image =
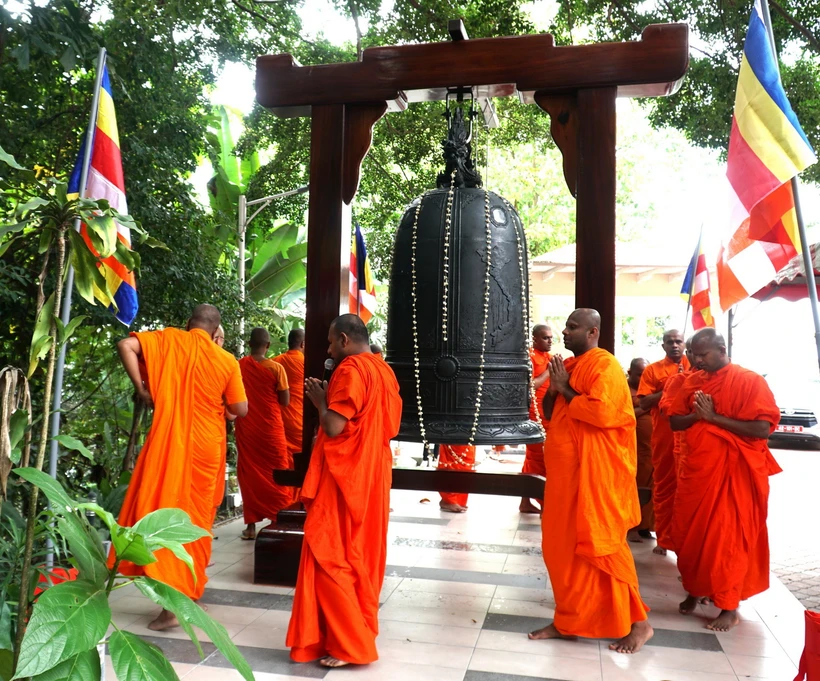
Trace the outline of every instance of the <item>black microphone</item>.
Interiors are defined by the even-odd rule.
[[[322,378],[323,382],[329,381],[333,370],[334,370],[335,366],[334,359],[329,358],[324,361],[324,370]]]

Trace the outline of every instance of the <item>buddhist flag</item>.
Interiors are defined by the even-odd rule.
[[[365,324],[372,318],[376,308],[375,285],[366,251],[365,243],[359,226],[357,223],[351,249],[350,264],[349,312],[360,316]]]
[[[749,25],[740,70],[728,151],[727,176],[730,186],[730,238],[721,248],[717,269],[721,309],[725,310],[761,289],[801,250],[791,179],[817,159],[787,98],[780,79],[777,63],[762,16],[761,0],[756,0]]]
[[[124,215],[128,212],[126,199],[116,116],[107,66],[104,66],[86,188],[85,197],[96,200],[106,199],[112,207]],[[109,285],[109,289],[114,292],[112,301],[108,293],[95,287],[95,298],[105,305],[115,314],[116,318],[127,326],[133,322],[138,310],[138,299],[134,274],[112,256],[103,260],[99,266]],[[78,161],[70,177],[68,188],[69,197],[79,197],[81,174],[86,142],[84,141],[79,152]],[[118,223],[118,238],[127,248],[131,247],[130,230]],[[84,224],[81,233],[92,252],[96,253],[91,243]]]
[[[706,259],[700,239],[693,255],[686,273],[680,294],[688,300],[688,304],[692,311],[692,324],[695,331],[706,327],[715,327],[711,311],[709,274]]]

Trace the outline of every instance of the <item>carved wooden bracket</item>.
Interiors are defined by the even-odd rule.
[[[374,125],[386,112],[388,107],[387,102],[375,102],[377,103],[354,104],[345,104],[343,173],[342,180],[342,198],[349,206],[355,196],[359,185],[361,172],[361,163],[369,150],[372,142],[372,134]]]
[[[553,139],[563,156],[563,170],[566,183],[573,197],[577,197],[578,140],[578,110],[577,97],[573,95],[552,95],[542,92],[536,92],[534,98],[538,106],[550,115],[551,120],[550,131]]]

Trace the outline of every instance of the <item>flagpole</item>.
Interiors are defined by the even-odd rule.
[[[818,298],[811,253],[807,238],[799,196],[799,182],[796,174],[791,180],[798,230],[802,251],[802,256],[809,298],[815,330],[815,341],[818,363],[820,369],[820,313],[818,309]],[[763,19],[774,58],[775,67],[779,73],[779,64],[769,8],[768,0],[760,0]]]
[[[55,371],[49,450],[49,476],[57,478],[58,443],[55,438],[60,434],[62,393],[67,346],[65,341],[60,348]],[[79,189],[79,198],[85,198],[95,130],[96,126],[101,86],[106,58],[106,49],[101,47],[99,51],[96,78],[82,164]],[[74,267],[69,265],[65,282],[60,318],[64,328],[69,324],[71,313],[71,303],[74,279]],[[50,568],[53,561],[53,555],[49,549],[47,563]],[[80,231],[80,219],[76,218],[74,224],[75,231]]]

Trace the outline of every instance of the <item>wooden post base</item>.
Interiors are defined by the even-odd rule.
[[[295,586],[297,577],[304,535],[304,525],[306,513],[302,504],[298,502],[279,512],[276,520],[258,532],[254,548],[254,584]]]

